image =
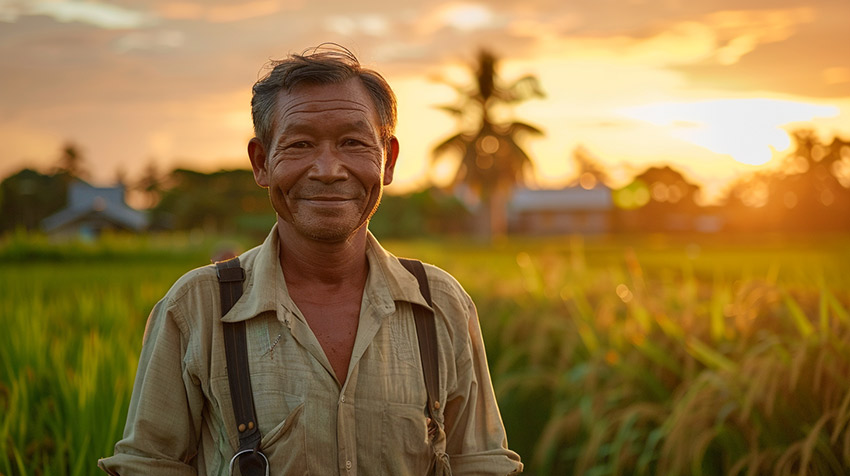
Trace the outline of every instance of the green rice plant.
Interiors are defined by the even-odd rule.
[[[552,278],[544,269],[534,270],[534,275],[546,277],[537,289],[562,286],[561,303],[537,302],[533,305],[550,311],[498,320],[503,329],[524,329],[520,339],[509,340],[514,331],[503,333],[499,345],[511,359],[502,361],[497,350],[492,356],[499,364],[494,379],[504,414],[540,410],[542,402],[553,402],[534,448],[528,469],[532,474],[775,474],[837,474],[833,468],[850,465],[844,445],[850,404],[840,398],[850,392],[845,369],[850,361],[846,346],[848,281],[838,263],[850,255],[845,244],[825,251],[777,249],[754,260],[718,248],[703,260],[681,260],[678,269],[669,265],[669,256],[644,260],[640,246],[624,247],[621,265],[598,267],[589,256],[580,268],[560,266],[572,275]],[[536,356],[532,380],[522,382],[524,358],[535,343],[554,340],[563,342],[567,353],[545,361]],[[532,252],[521,258],[524,267],[553,263],[552,255],[538,262]],[[545,401],[536,393],[522,393],[530,388],[540,391],[545,387],[551,392]],[[566,323],[556,328],[539,323],[547,319]],[[565,246],[561,263],[575,262]],[[520,293],[516,299],[535,302],[532,294]]]
[[[842,474],[850,464],[850,280],[846,272],[850,243],[845,237],[747,239],[649,236],[581,238],[511,239],[484,246],[472,241],[412,241],[383,243],[394,253],[436,263],[456,276],[477,304],[495,388],[511,446],[522,455],[529,475],[703,475]],[[181,273],[208,262],[208,251],[221,241],[190,236],[108,237],[101,243],[54,244],[45,238],[19,235],[0,241],[0,317],[7,332],[0,334],[0,475],[97,475],[96,459],[109,454],[121,435],[147,313]]]
[[[171,284],[187,267],[185,261],[129,264],[110,261],[87,263],[73,261],[60,263],[13,263],[0,266],[0,314],[6,331],[0,336],[0,475],[75,475],[96,474],[96,458],[111,454],[113,444],[121,437],[147,312]]]

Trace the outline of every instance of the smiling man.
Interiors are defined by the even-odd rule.
[[[367,228],[385,186],[391,183],[399,149],[395,130],[396,108],[394,92],[378,73],[361,67],[356,58],[342,47],[321,48],[277,62],[271,72],[253,87],[252,109],[256,136],[247,144],[256,183],[267,188],[278,220],[265,242],[231,262],[197,269],[183,276],[153,310],[149,318],[123,439],[116,444],[114,456],[100,460],[99,466],[110,474],[282,474],[355,475],[514,474],[523,470],[518,455],[509,450],[490,379],[475,306],[456,280],[436,266],[410,267],[383,249]],[[236,283],[240,292],[225,291],[225,282]],[[241,328],[241,348],[230,329]]]

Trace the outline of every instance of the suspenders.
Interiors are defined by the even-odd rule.
[[[237,458],[241,476],[269,475],[268,459],[259,451],[261,436],[256,420],[248,363],[245,321],[231,323],[223,323],[227,371],[232,404],[239,434],[239,448],[230,462],[230,474],[233,474],[233,466]],[[246,276],[237,257],[229,260],[216,262],[217,273],[220,284],[220,289],[222,316],[230,310],[243,292],[242,284]]]
[[[428,308],[413,304],[413,309],[424,379],[427,393],[427,403],[426,414],[431,418],[432,424],[435,424],[434,413],[440,408],[439,393],[439,373],[436,330],[434,314]],[[417,278],[422,296],[424,297],[429,306],[432,306],[431,294],[423,264],[419,260],[405,259],[399,259],[402,265]]]
[[[232,403],[239,436],[239,448],[230,463],[230,471],[232,475],[234,462],[238,459],[241,476],[269,475],[268,459],[258,450],[262,436],[257,425],[248,363],[246,333],[244,320],[233,323],[223,323],[223,327],[228,377]],[[431,425],[435,425],[434,413],[440,408],[439,393],[439,373],[435,319],[432,311],[425,307],[413,304],[414,317],[427,396],[426,414],[431,418]],[[220,284],[222,316],[230,310],[242,294],[242,284],[246,277],[238,258],[216,262],[217,273]],[[399,258],[400,262],[418,281],[421,294],[428,304],[432,305],[430,290],[423,264],[417,260]]]

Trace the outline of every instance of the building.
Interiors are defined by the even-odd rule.
[[[509,204],[508,213],[509,229],[510,233],[540,235],[569,234],[598,234],[611,232],[614,228],[615,214],[611,189],[604,186],[598,186],[594,188],[570,187],[553,190],[533,190],[523,188],[516,190]]]
[[[124,187],[120,185],[113,187],[96,187],[82,181],[77,180],[70,184],[68,190],[68,198],[66,208],[44,219],[41,223],[42,229],[48,234],[55,237],[72,237],[95,238],[105,230],[137,232],[145,230],[148,224],[148,219],[145,214],[128,206],[124,200]]]

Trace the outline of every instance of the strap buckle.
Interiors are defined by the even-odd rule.
[[[249,453],[255,453],[259,454],[262,458],[264,462],[264,475],[269,476],[269,463],[267,458],[261,451],[252,449],[246,449],[237,452],[231,459],[229,465],[229,475],[233,475],[233,467],[238,457],[244,454]],[[240,476],[246,476],[245,474]]]
[[[244,269],[240,267],[234,267],[230,268],[222,267],[217,267],[217,275],[220,281],[224,283],[235,282],[239,282],[244,280],[245,276]]]

